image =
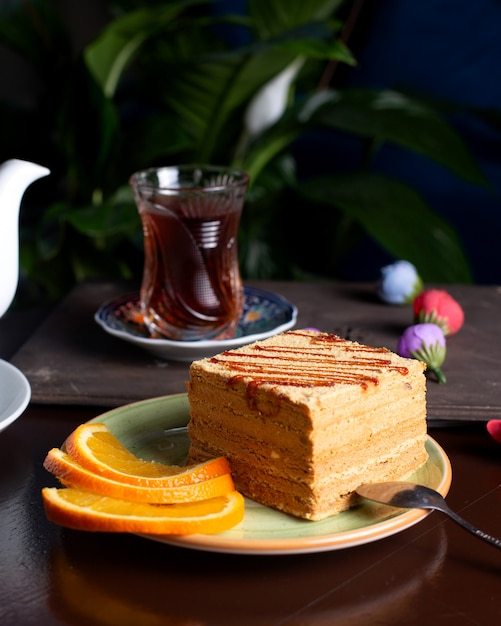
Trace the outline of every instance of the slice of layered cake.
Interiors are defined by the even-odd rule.
[[[345,340],[335,335],[306,330],[292,330],[259,342],[195,362],[191,365],[188,389],[191,417],[188,430],[191,441],[190,462],[224,455],[229,461],[237,489],[258,502],[306,519],[318,520],[347,509],[357,501],[354,492],[360,483],[404,479],[426,462],[426,386],[423,363],[414,359],[405,359],[384,348],[373,348]]]

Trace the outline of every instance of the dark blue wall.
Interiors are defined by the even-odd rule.
[[[345,74],[346,83],[381,88],[405,88],[416,92],[476,107],[495,109],[501,114],[501,0],[366,0],[362,41],[356,39],[358,66]],[[491,186],[486,188],[466,184],[440,167],[416,155],[387,147],[378,155],[376,163],[377,168],[412,184],[435,210],[450,220],[456,228],[467,252],[476,283],[501,283],[501,247],[499,243],[501,232],[501,131],[475,117],[463,114],[450,119],[478,161]]]

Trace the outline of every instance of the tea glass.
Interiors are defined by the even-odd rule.
[[[238,260],[237,239],[239,223],[249,180],[247,173],[237,169],[208,165],[181,165],[146,169],[132,174],[130,181],[143,226],[144,244],[144,266],[140,294],[141,307],[144,321],[152,336],[179,341],[214,340],[234,337],[243,307],[244,295]]]

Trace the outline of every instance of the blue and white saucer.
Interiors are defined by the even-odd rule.
[[[102,305],[93,318],[105,331],[114,336],[147,350],[157,357],[178,361],[190,361],[211,356],[225,350],[236,348],[255,341],[261,340],[289,329],[294,326],[297,316],[297,308],[281,296],[252,287],[244,286],[244,306],[235,337],[230,339],[189,341],[176,341],[151,337],[148,330],[142,321],[138,293],[127,294]]]

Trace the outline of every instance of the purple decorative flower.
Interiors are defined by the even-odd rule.
[[[411,326],[406,329],[400,338],[397,349],[398,354],[403,357],[410,358],[412,357],[425,362],[429,370],[433,371],[436,376],[439,383],[445,383],[446,379],[440,368],[445,359],[446,353],[446,340],[443,331],[438,325],[431,323],[424,323]]]
[[[378,286],[378,293],[380,298],[385,302],[389,304],[402,304],[411,303],[417,294],[420,293],[423,287],[423,283],[414,265],[405,260],[401,260],[389,265],[381,268],[381,277]]]

